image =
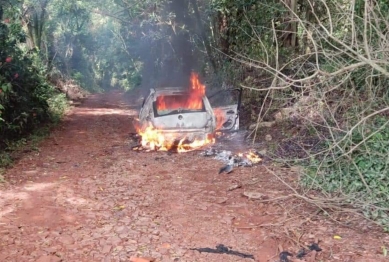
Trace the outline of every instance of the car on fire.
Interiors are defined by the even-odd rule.
[[[205,95],[205,87],[201,88],[194,87],[186,89],[175,87],[155,88],[151,89],[149,94],[144,100],[139,113],[139,119],[140,129],[145,129],[149,126],[163,134],[165,140],[175,140],[183,138],[189,141],[200,140],[204,140],[211,135],[218,131],[224,132],[229,131],[235,131],[239,129],[239,111],[241,96],[241,89],[234,89],[222,90],[208,97]]]

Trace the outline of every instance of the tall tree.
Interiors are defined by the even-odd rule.
[[[44,32],[44,27],[47,17],[47,6],[50,0],[35,0],[31,1],[26,1],[23,6],[23,13],[22,18],[24,23],[27,28],[28,37],[28,41],[30,49],[36,48],[37,49],[41,49],[42,45],[42,39]]]

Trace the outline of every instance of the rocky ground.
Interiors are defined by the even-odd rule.
[[[256,261],[264,262],[287,261],[388,261],[384,251],[389,247],[389,236],[355,214],[329,213],[309,205],[281,180],[293,187],[297,179],[297,169],[276,167],[267,162],[253,167],[236,168],[232,174],[219,175],[218,170],[223,164],[211,157],[204,157],[197,151],[180,154],[160,152],[139,152],[131,150],[131,135],[134,131],[131,120],[137,113],[134,107],[117,92],[107,94],[91,95],[83,104],[72,109],[64,120],[40,146],[38,150],[27,154],[5,173],[7,183],[0,185],[0,261],[37,261],[41,262],[58,261],[131,261],[136,262],[159,261],[217,262]],[[296,257],[298,252],[316,243],[322,251],[311,251],[300,259]],[[287,252],[294,256],[286,256]]]

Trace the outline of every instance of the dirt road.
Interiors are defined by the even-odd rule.
[[[63,122],[40,146],[39,150],[25,155],[5,176],[8,182],[0,187],[0,261],[40,261],[131,261],[131,257],[149,257],[161,261],[215,262],[244,261],[280,261],[279,252],[288,251],[294,255],[288,261],[385,261],[383,246],[389,248],[389,237],[359,219],[348,227],[332,222],[330,217],[288,195],[293,193],[277,179],[274,173],[292,183],[295,178],[290,170],[261,165],[250,168],[240,168],[228,175],[218,175],[217,171],[222,164],[214,159],[201,156],[198,151],[182,154],[134,152],[130,147],[131,119],[137,111],[116,92],[91,96],[80,106],[72,109]],[[302,246],[307,246],[317,242],[323,251],[310,253],[299,260],[295,256]],[[197,248],[214,248],[221,244],[226,246],[221,254],[191,250]],[[243,192],[261,193],[263,197],[259,200],[242,196]],[[241,188],[229,191],[235,184],[243,184]],[[268,169],[275,170],[273,175]]]

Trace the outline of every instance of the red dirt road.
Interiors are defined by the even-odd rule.
[[[389,237],[359,219],[348,227],[342,226],[303,202],[288,196],[293,192],[280,183],[275,174],[294,184],[295,176],[290,170],[273,167],[257,166],[250,168],[239,168],[229,175],[217,175],[221,163],[214,159],[201,156],[198,151],[182,154],[170,154],[162,152],[132,152],[130,145],[130,133],[134,132],[131,119],[138,114],[118,92],[90,96],[81,106],[72,109],[64,120],[40,146],[39,150],[25,155],[5,176],[8,182],[0,187],[0,261],[37,261],[41,262],[58,261],[131,261],[130,257],[150,257],[159,262],[178,261],[198,262],[279,261],[279,251],[288,251],[296,255],[301,247],[317,242],[323,251],[309,254],[300,260],[295,257],[289,257],[289,261],[387,261],[383,254],[383,247],[389,248]],[[240,257],[232,254],[199,253],[191,248],[215,248],[220,243],[235,251],[253,255],[256,259]],[[263,193],[265,199],[260,200],[244,198],[243,192]],[[237,183],[243,184],[242,188],[229,191],[228,189]],[[341,239],[333,238],[341,235]]]

